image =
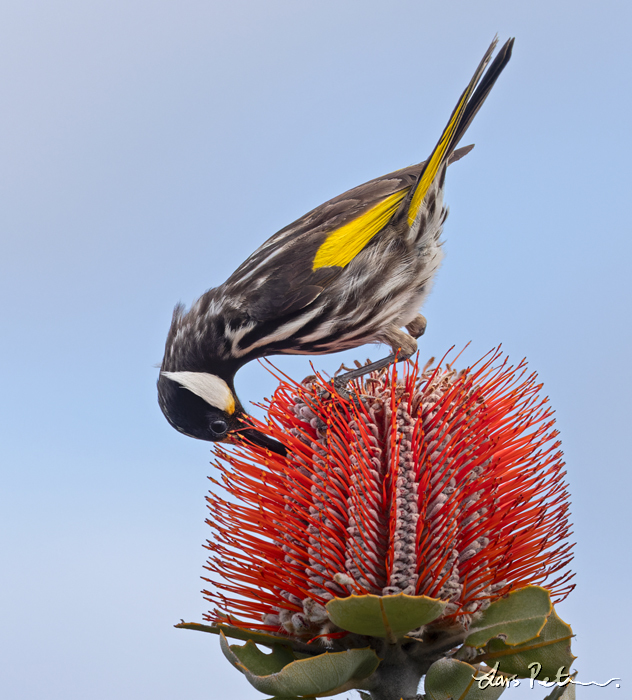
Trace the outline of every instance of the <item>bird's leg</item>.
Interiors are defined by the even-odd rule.
[[[427,325],[427,321],[425,317],[421,314],[417,314],[413,320],[408,324],[405,327],[409,334],[414,338],[418,338],[424,334]]]
[[[349,381],[356,379],[370,373],[384,368],[395,362],[407,360],[417,351],[417,342],[412,336],[398,328],[393,326],[386,329],[382,334],[383,339],[392,347],[393,353],[387,357],[337,376],[333,381],[334,387],[339,394],[348,398],[346,387]],[[407,327],[412,326],[416,331],[421,325],[418,319],[422,319],[425,328],[425,318],[419,314]]]

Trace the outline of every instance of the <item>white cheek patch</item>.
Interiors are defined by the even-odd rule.
[[[231,390],[225,381],[219,377],[210,373],[185,371],[175,372],[162,371],[162,375],[176,382],[204,400],[211,406],[219,408],[231,416],[235,411],[235,398]]]

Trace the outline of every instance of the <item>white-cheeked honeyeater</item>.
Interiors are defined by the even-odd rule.
[[[368,343],[383,343],[391,347],[393,354],[369,370],[409,357],[418,349],[416,340],[424,331],[426,323],[419,311],[443,257],[440,236],[447,212],[442,204],[446,167],[473,148],[455,149],[511,56],[513,39],[509,40],[491,62],[496,42],[492,43],[457,104],[440,139],[427,160],[360,185],[324,203],[269,238],[221,285],[204,293],[187,312],[181,304],[175,307],[158,381],[159,404],[169,423],[182,433],[203,440],[247,439],[284,455],[285,448],[249,427],[248,417],[234,390],[234,377],[239,368],[254,359],[277,354],[331,354]],[[344,375],[345,381],[366,371]]]

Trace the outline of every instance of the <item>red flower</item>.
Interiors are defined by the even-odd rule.
[[[230,450],[217,449],[223,486],[229,496],[209,495],[211,538],[208,542],[213,589],[204,593],[216,607],[207,620],[305,636],[322,633],[328,617],[322,606],[333,597],[370,593],[424,595],[451,601],[446,615],[467,626],[471,615],[511,589],[531,584],[545,585],[558,601],[570,593],[569,501],[552,412],[524,361],[514,368],[495,351],[468,370],[458,373],[449,364],[420,371],[417,364],[407,363],[354,385],[362,402],[349,401],[337,395],[321,376],[307,378],[301,385],[283,377],[267,408],[268,422],[256,428],[290,448],[287,459],[246,443]]]

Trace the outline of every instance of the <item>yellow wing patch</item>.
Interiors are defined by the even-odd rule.
[[[324,267],[344,267],[355,258],[370,241],[389,221],[410,188],[406,188],[389,196],[360,216],[330,233],[317,252],[313,264],[312,270]]]

